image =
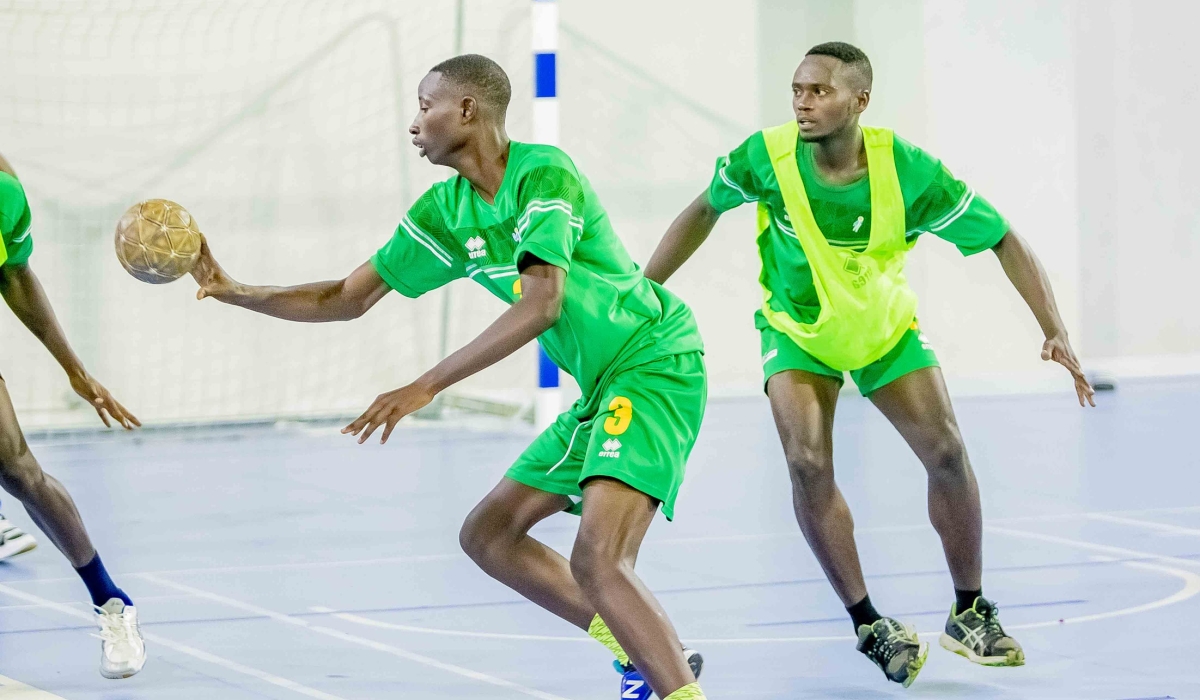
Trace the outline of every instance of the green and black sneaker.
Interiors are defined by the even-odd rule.
[[[877,665],[884,673],[888,680],[899,683],[906,688],[914,682],[925,662],[928,652],[928,644],[920,641],[915,630],[893,619],[885,617],[870,625],[859,625],[857,649]]]
[[[973,607],[957,614],[957,604],[953,606],[940,641],[942,647],[975,663],[988,666],[1022,666],[1025,662],[1025,656],[1019,643],[1005,633],[998,618],[998,610],[995,604],[981,596],[974,601]]]

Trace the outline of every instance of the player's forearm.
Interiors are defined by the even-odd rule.
[[[0,269],[0,291],[11,310],[33,335],[41,342],[69,376],[83,376],[86,372],[82,363],[71,347],[59,323],[49,300],[39,280],[28,265],[18,265]]]
[[[709,203],[707,191],[691,203],[672,223],[646,266],[644,273],[647,278],[662,284],[689,259],[708,237],[720,216],[719,212]]]
[[[471,342],[426,372],[417,382],[434,394],[502,360],[528,344],[554,325],[560,317],[565,293],[565,272],[549,265],[540,265],[539,278],[532,278],[527,274],[522,274],[522,285],[526,291],[524,296],[508,309]]]
[[[1046,339],[1067,333],[1058,310],[1050,281],[1045,270],[1029,245],[1014,231],[1010,230],[1001,241],[993,249],[1010,281],[1033,313]]]
[[[221,301],[280,319],[299,322],[327,322],[351,320],[362,315],[363,309],[349,302],[343,295],[345,280],[336,280],[311,283],[288,287],[243,285],[239,283],[229,292],[213,296]]]

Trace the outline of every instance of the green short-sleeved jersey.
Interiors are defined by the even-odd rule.
[[[27,262],[33,250],[33,241],[30,232],[31,214],[22,185],[16,178],[4,172],[0,172],[0,235],[7,256],[3,261],[3,266],[19,265]]]
[[[529,254],[567,271],[565,296],[560,320],[540,337],[547,354],[577,381],[587,398],[607,373],[666,356],[703,350],[693,313],[679,298],[644,276],[616,235],[598,197],[571,159],[558,148],[512,141],[504,179],[492,205],[485,202],[459,174],[430,188],[410,209],[392,237],[371,259],[374,267],[391,288],[413,298],[461,277],[470,277],[506,303],[514,303],[520,296],[518,264]]]
[[[819,303],[806,257],[788,217],[762,135],[759,131],[717,163],[708,194],[711,205],[723,212],[749,202],[765,201],[772,215],[768,230],[758,240],[763,266],[761,281],[777,299],[787,299],[794,319],[807,324],[815,321],[819,313]],[[897,136],[894,142],[894,157],[906,210],[906,232],[910,241],[928,232],[955,244],[965,256],[993,248],[1009,230],[1009,225],[990,203],[953,175],[938,159]],[[831,245],[865,250],[870,238],[870,189],[867,177],[843,187],[822,182],[813,161],[813,145],[798,139],[796,160],[817,224]],[[759,313],[759,328],[767,325]]]

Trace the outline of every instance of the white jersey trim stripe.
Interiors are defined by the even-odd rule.
[[[929,227],[929,231],[935,233],[948,227],[968,211],[977,193],[969,187],[954,209],[940,220]]]
[[[443,250],[431,239],[427,240],[422,234],[424,233],[409,220],[407,216],[400,223],[400,225],[410,237],[425,247],[440,261],[448,267],[451,267],[450,257],[448,253]]]
[[[718,172],[719,176],[726,185],[738,192],[746,203],[758,201],[759,198],[751,196],[735,183],[727,176],[725,171],[728,166],[723,166]]]

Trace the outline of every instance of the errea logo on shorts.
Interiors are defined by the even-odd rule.
[[[465,245],[469,253],[470,259],[476,259],[487,255],[485,247],[486,243],[485,239],[479,236],[468,238]]]
[[[623,444],[618,440],[614,438],[605,441],[602,446],[603,448],[599,455],[601,457],[616,458],[620,458],[620,450]]]

